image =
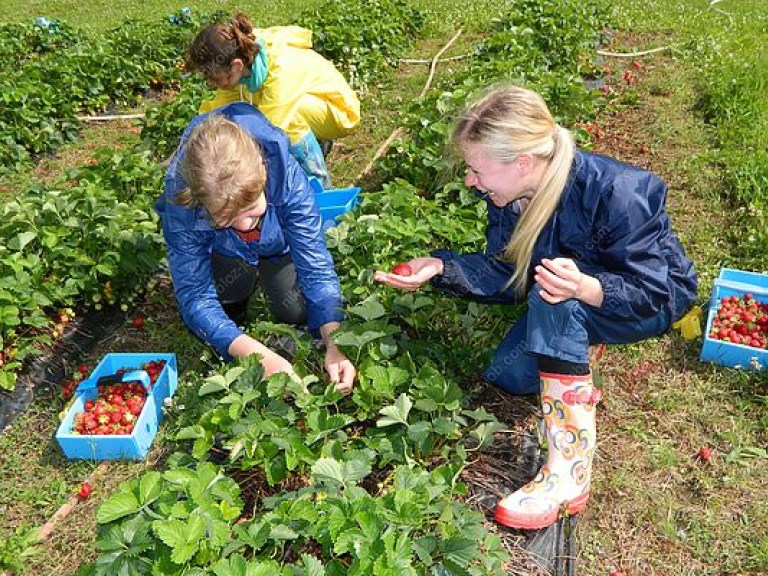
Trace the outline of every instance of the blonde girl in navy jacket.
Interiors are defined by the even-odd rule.
[[[528,302],[527,311],[508,332],[485,372],[486,380],[514,394],[540,393],[548,441],[548,460],[535,479],[498,503],[494,518],[503,525],[524,529],[540,529],[556,521],[563,509],[574,515],[585,507],[589,496],[592,460],[596,446],[595,405],[600,396],[592,381],[588,357],[589,345],[631,343],[661,334],[689,308],[696,296],[696,274],[672,228],[665,207],[667,187],[656,175],[604,156],[576,151],[570,131],[556,124],[542,97],[528,89],[512,86],[496,89],[469,106],[454,127],[453,140],[467,167],[465,183],[488,203],[487,251],[475,254],[461,254],[445,249],[409,262],[414,275],[407,277],[376,271],[375,280],[400,289],[415,290],[427,282],[449,294],[489,302]]]

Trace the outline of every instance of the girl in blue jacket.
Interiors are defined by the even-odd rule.
[[[590,345],[636,342],[663,333],[689,308],[696,296],[696,274],[672,228],[665,207],[667,187],[656,175],[607,157],[576,151],[570,131],[556,124],[542,97],[529,90],[513,86],[496,89],[470,106],[454,126],[453,141],[468,167],[465,182],[488,203],[487,252],[461,255],[447,249],[410,261],[411,277],[376,271],[375,280],[400,289],[415,290],[427,282],[452,295],[490,302],[517,302],[527,299],[528,309],[503,339],[484,375],[489,381],[515,395],[540,392],[548,443],[548,460],[534,480],[498,503],[494,519],[509,527],[538,530],[556,521],[563,509],[574,515],[585,507],[589,496],[592,458],[596,447],[595,407],[600,395],[592,382],[588,354]]]
[[[275,321],[304,325],[323,338],[326,348],[325,367],[340,392],[350,392],[355,375],[354,366],[339,350],[329,336],[342,319],[342,298],[333,262],[326,248],[318,207],[306,176],[289,151],[289,143],[284,133],[269,123],[257,109],[245,103],[234,103],[194,118],[186,130],[166,176],[164,193],[156,205],[162,221],[174,291],[184,321],[196,335],[214,347],[225,360],[260,353],[266,374],[285,372],[293,374],[292,366],[286,359],[242,331],[234,320],[243,320],[243,312],[259,278]]]

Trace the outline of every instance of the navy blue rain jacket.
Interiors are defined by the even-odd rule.
[[[307,302],[309,329],[315,333],[322,325],[343,319],[341,291],[332,259],[326,247],[319,210],[305,173],[290,154],[288,139],[282,131],[270,124],[256,108],[244,103],[234,103],[194,118],[183,134],[180,147],[172,161],[166,176],[164,193],[155,206],[161,218],[175,294],[183,319],[193,332],[216,349],[224,358],[229,359],[228,347],[242,332],[224,312],[218,300],[211,268],[211,252],[242,259],[255,266],[261,258],[278,257],[290,251],[296,268],[299,286]],[[187,186],[179,170],[186,151],[185,146],[192,130],[212,114],[223,114],[244,129],[260,144],[265,156],[268,173],[266,187],[267,210],[262,219],[260,239],[248,244],[232,229],[213,228],[203,207],[188,208],[174,203],[174,197]]]
[[[664,182],[651,172],[596,154],[577,151],[569,178],[557,209],[543,229],[534,247],[529,278],[533,278],[533,268],[544,258],[568,257],[574,260],[581,271],[599,279],[605,296],[599,311],[606,316],[622,320],[631,320],[651,317],[667,307],[674,321],[682,316],[696,299],[697,278],[692,264],[671,227],[665,207],[667,188]],[[433,279],[433,285],[451,294],[491,302],[515,302],[514,290],[507,286],[515,265],[502,260],[504,247],[511,237],[519,217],[514,202],[500,209],[487,200],[488,205],[487,250],[481,254],[458,254],[449,250],[437,250],[432,254],[444,261],[444,273]]]

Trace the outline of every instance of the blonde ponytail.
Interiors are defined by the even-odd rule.
[[[550,112],[541,96],[530,90],[516,86],[506,86],[494,90],[470,105],[455,125],[452,138],[455,147],[461,148],[468,143],[478,145],[497,161],[511,163],[519,154],[531,154],[537,162],[546,162],[540,184],[522,214],[513,234],[504,250],[504,257],[515,264],[515,271],[507,286],[513,285],[518,295],[523,295],[527,289],[533,249],[540,234],[556,209],[568,179],[575,151],[574,141],[570,132],[555,123]]]
[[[524,294],[527,288],[529,272],[533,250],[538,237],[557,207],[569,176],[575,148],[571,132],[556,124],[552,134],[554,143],[552,153],[542,178],[540,186],[523,212],[513,234],[504,251],[505,258],[515,263],[516,268],[509,285],[514,285],[516,293],[520,295]]]

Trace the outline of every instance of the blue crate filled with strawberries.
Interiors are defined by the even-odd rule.
[[[768,286],[768,275],[733,269],[723,269],[715,282],[712,293],[701,355],[701,361],[710,361],[725,366],[758,371],[765,370],[768,365]]]
[[[165,401],[174,395],[177,385],[177,366],[175,353],[112,353],[104,356],[93,371],[79,383],[75,391],[73,400],[59,426],[55,437],[65,455],[70,459],[111,460],[143,460],[148,453],[163,417],[163,408]]]

